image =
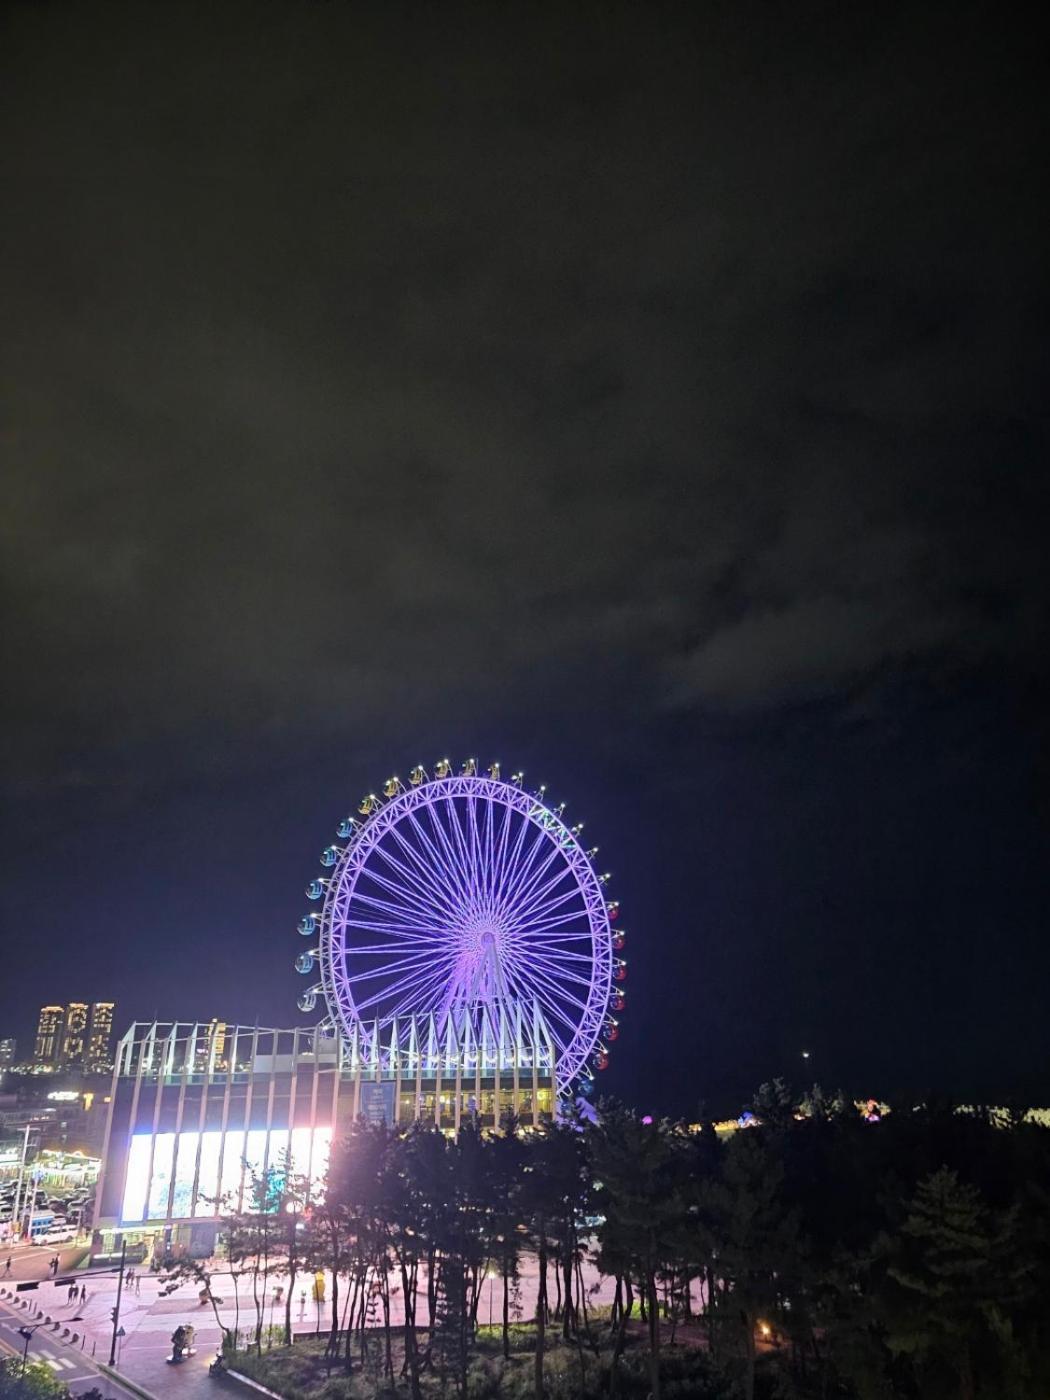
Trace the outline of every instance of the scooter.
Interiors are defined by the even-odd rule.
[[[186,1324],[177,1328],[171,1337],[172,1349],[172,1354],[167,1360],[167,1364],[179,1364],[189,1357],[193,1356],[196,1350],[193,1345],[195,1330],[191,1325]]]

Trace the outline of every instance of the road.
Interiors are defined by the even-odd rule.
[[[49,1261],[58,1253],[60,1260],[60,1274],[72,1270],[87,1254],[87,1244],[81,1243],[56,1248],[26,1244],[0,1245],[0,1282],[6,1282],[11,1286],[11,1279],[24,1280],[47,1280],[50,1276]],[[6,1271],[6,1261],[10,1257],[12,1261],[11,1272]]]

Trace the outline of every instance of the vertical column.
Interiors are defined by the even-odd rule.
[[[239,1031],[239,1026],[233,1026],[227,1033],[227,1042],[229,1046],[221,1115],[217,1178],[217,1188],[221,1199],[224,1171],[227,1133],[232,1094],[233,1077],[236,1069]],[[235,1212],[238,1208],[239,1202],[234,1200],[230,1208]],[[221,1201],[216,1207],[216,1215],[221,1213]]]
[[[111,1078],[111,1088],[104,1132],[99,1176],[96,1183],[95,1199],[96,1203],[94,1228],[98,1229],[101,1219],[101,1209],[106,1181],[111,1143],[113,1119],[117,1101],[117,1090],[121,1071],[133,1048],[136,1023],[132,1023],[131,1028],[121,1040],[117,1048]],[[126,1170],[128,1148],[126,1144],[122,1155]],[[129,1120],[129,1129],[126,1135],[129,1143],[133,1124]],[[122,1180],[120,1198],[124,1195]]]
[[[188,1055],[195,1047],[195,1036],[191,1035],[184,1044],[184,1055],[180,1079],[176,1112],[175,1131],[167,1202],[165,1214],[167,1223],[170,1224],[173,1216],[173,1209],[185,1099],[186,1085],[192,1062]],[[174,1069],[174,1054],[171,1062]]]
[[[275,1029],[267,1033],[272,1037],[270,1060],[271,1067],[267,1098],[266,1123],[266,1134],[263,1170],[265,1174],[273,1164],[270,1159],[270,1135],[273,1125],[273,1111],[277,1078],[277,1070],[280,1032]]]

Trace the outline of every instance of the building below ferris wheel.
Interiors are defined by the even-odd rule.
[[[432,1016],[402,1019],[344,1039],[319,1027],[282,1030],[212,1023],[134,1023],[117,1045],[92,1248],[96,1261],[118,1255],[124,1243],[138,1260],[175,1250],[203,1257],[213,1252],[224,1216],[247,1207],[253,1172],[286,1167],[319,1180],[324,1176],[331,1142],[344,1136],[355,1117],[400,1127],[422,1119],[451,1134],[469,1120],[490,1131],[510,1112],[526,1130],[552,1119],[556,1101],[555,1046],[539,1007],[514,1007],[477,1016],[449,1014],[441,1025]]]

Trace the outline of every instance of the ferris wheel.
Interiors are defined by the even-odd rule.
[[[526,790],[521,772],[503,780],[498,763],[481,772],[472,758],[457,773],[446,758],[429,773],[421,766],[413,767],[407,783],[390,777],[379,795],[370,792],[337,828],[341,844],[326,847],[320,862],[331,873],[310,882],[306,893],[321,906],[301,919],[298,931],[318,944],[295,959],[297,971],[307,976],[319,965],[320,981],[300,995],[299,1008],[309,1013],[323,994],[330,1028],[348,1038],[377,1036],[396,1019],[433,1015],[439,1027],[450,1019],[517,1007],[538,1007],[554,1044],[558,1090],[585,1089],[608,1060],[608,1043],[618,1036],[616,1013],[624,1008],[624,934],[617,925],[619,909],[607,892],[609,876],[594,865],[597,848],[585,849],[580,840],[583,822],[570,827],[563,819],[565,804],[548,805],[544,788]]]

